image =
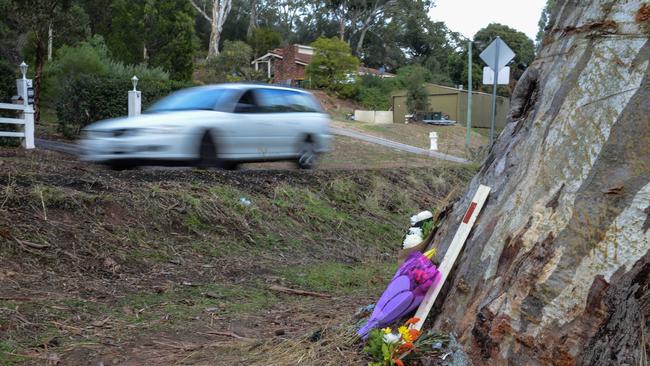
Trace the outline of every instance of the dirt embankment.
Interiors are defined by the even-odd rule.
[[[0,164],[0,365],[8,364],[93,364],[145,365],[150,364],[239,364],[248,350],[247,339],[291,338],[312,332],[329,323],[340,322],[358,307],[373,301],[394,269],[394,256],[410,214],[418,210],[436,208],[458,193],[474,172],[464,167],[339,171],[178,171],[158,170],[114,172],[83,164],[55,153],[4,152]],[[302,297],[273,291],[273,285],[318,292],[329,297]]]

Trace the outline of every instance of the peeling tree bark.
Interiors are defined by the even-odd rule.
[[[478,184],[492,186],[492,193],[439,300],[433,312],[435,327],[455,333],[470,357],[478,365],[534,365],[541,364],[574,365],[638,365],[650,348],[650,310],[648,290],[650,283],[650,122],[650,49],[648,21],[638,15],[644,8],[644,0],[615,1],[595,0],[586,1],[558,0],[539,55],[515,89],[508,123],[464,197],[454,205],[435,238],[443,254]]]
[[[211,30],[208,55],[208,58],[214,57],[219,54],[219,44],[222,31],[228,15],[230,12],[232,5],[232,0],[211,0],[212,7],[211,16],[208,16],[206,12],[196,3],[196,0],[190,0],[191,5],[200,13],[203,18],[210,22],[211,26]]]

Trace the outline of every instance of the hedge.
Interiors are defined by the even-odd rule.
[[[132,87],[131,80],[115,79],[90,75],[80,75],[68,80],[64,85],[60,94],[57,98],[56,107],[57,116],[59,121],[59,130],[67,137],[72,138],[77,136],[83,127],[100,120],[124,116],[128,115],[128,92]],[[176,90],[189,87],[194,85],[187,82],[169,81],[153,81],[143,80],[138,83],[138,88],[142,93],[142,105],[143,111],[156,101]]]

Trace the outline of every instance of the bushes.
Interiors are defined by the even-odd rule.
[[[357,72],[359,64],[359,60],[351,54],[350,46],[336,37],[328,38],[321,37],[311,44],[315,51],[310,64],[307,66],[306,71],[312,82],[312,86],[336,92],[340,96],[344,98],[355,94],[355,88],[348,85],[354,83],[353,77]]]
[[[143,93],[143,108],[174,90],[187,86],[187,83],[169,81],[169,75],[160,68],[149,68],[145,65],[127,65],[111,59],[107,48],[102,37],[96,36],[73,47],[65,46],[58,50],[54,61],[46,65],[45,78],[44,99],[55,102],[60,131],[67,137],[75,137],[83,127],[95,121],[127,115],[128,90],[132,89],[131,78],[135,74],[140,80],[138,87]]]
[[[13,65],[5,61],[0,59],[0,103],[9,103],[12,96],[17,94],[15,78],[16,80],[18,78],[17,73],[18,68],[17,65]]]
[[[259,80],[257,81],[265,80],[266,76],[263,72],[254,70],[251,66],[253,51],[249,45],[240,41],[224,41],[223,50],[215,57],[208,60],[205,65],[204,75],[202,77],[202,81],[209,83],[232,82]]]
[[[119,79],[82,74],[78,76],[70,78],[62,88],[56,104],[56,109],[59,122],[59,129],[67,137],[71,138],[77,136],[82,128],[95,121],[127,115],[128,90],[133,89],[130,80]],[[142,104],[143,110],[159,99],[174,91],[191,85],[185,82],[144,80],[138,84],[138,89],[142,91]]]

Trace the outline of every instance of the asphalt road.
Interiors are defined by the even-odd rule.
[[[386,139],[381,138],[343,128],[335,127],[331,127],[331,132],[336,135],[344,136],[355,139],[379,145],[397,150],[438,159],[459,163],[470,163],[466,159],[434,151],[432,151]],[[50,140],[40,139],[35,139],[35,143],[37,147],[49,150],[77,156],[80,150],[76,144]]]

